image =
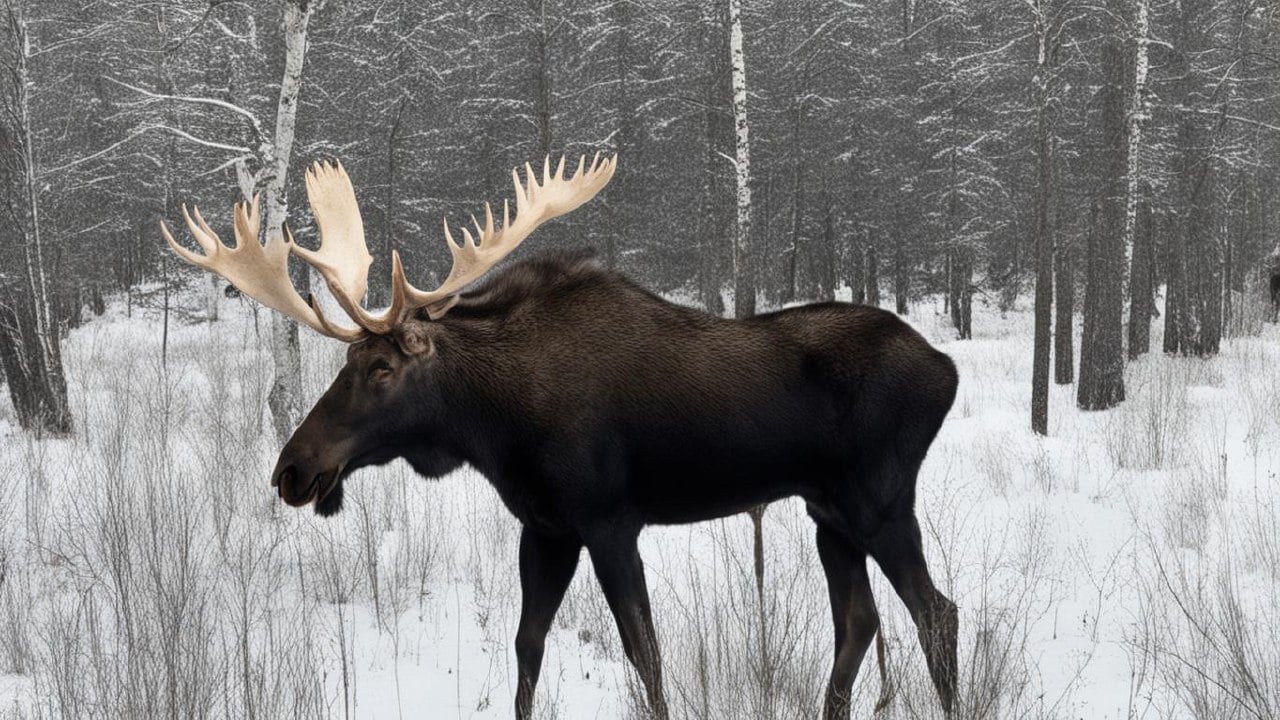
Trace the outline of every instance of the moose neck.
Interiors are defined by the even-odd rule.
[[[459,318],[445,317],[434,337],[436,356],[430,359],[431,366],[420,386],[427,391],[414,401],[432,409],[430,427],[425,430],[431,444],[450,456],[466,462],[487,475],[496,471],[515,428],[515,421],[507,397],[512,378],[518,377],[511,369],[516,358],[508,356],[509,344],[500,339],[496,322],[486,318]]]

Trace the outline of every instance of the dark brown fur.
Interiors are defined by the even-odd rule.
[[[913,615],[941,703],[950,710],[956,689],[956,606],[936,589],[926,567],[914,510],[916,474],[955,397],[957,377],[953,363],[896,316],[876,308],[836,303],[808,305],[735,322],[667,302],[579,253],[541,257],[511,266],[465,297],[440,322],[412,321],[392,337],[375,338],[351,347],[347,365],[283,450],[274,477],[282,497],[294,505],[314,501],[321,515],[340,510],[344,477],[356,468],[403,457],[422,475],[438,478],[466,461],[487,477],[524,528],[520,548],[523,607],[516,642],[519,676],[517,717],[530,717],[544,638],[585,546],[621,632],[625,651],[639,671],[656,716],[667,717],[659,657],[636,539],[644,525],[691,522],[730,515],[773,500],[800,495],[816,523],[819,554],[829,581],[837,651],[826,698],[826,718],[848,718],[850,686],[879,625],[865,565],[868,555],[877,561]]]

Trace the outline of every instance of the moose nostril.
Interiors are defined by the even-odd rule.
[[[293,465],[288,465],[279,474],[272,478],[272,487],[278,487],[281,483],[292,484],[294,479],[295,471]]]

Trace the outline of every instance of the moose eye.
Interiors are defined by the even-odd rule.
[[[392,370],[390,366],[385,361],[375,361],[368,368],[366,378],[371,381],[380,381],[390,377]]]

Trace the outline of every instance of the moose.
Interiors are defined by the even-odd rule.
[[[546,636],[585,548],[621,636],[624,653],[640,676],[653,716],[668,718],[659,651],[637,538],[646,525],[696,522],[726,516],[786,497],[800,496],[815,524],[818,555],[827,579],[834,626],[834,662],[823,701],[826,719],[849,718],[852,683],[880,624],[866,565],[875,559],[912,615],[941,706],[950,713],[956,698],[958,607],[938,590],[928,571],[914,509],[917,473],[955,398],[958,376],[953,362],[897,316],[877,308],[828,301],[732,321],[673,304],[578,252],[534,256],[480,279],[543,223],[585,204],[610,181],[618,159],[597,156],[566,177],[563,156],[554,172],[545,158],[540,179],[526,162],[524,181],[514,168],[515,217],[505,203],[500,227],[489,204],[457,243],[446,219],[442,230],[454,264],[439,288],[425,292],[408,283],[398,251],[392,253],[390,307],[376,313],[363,307],[370,262],[354,188],[341,163],[315,163],[304,179],[320,240],[316,251],[298,245],[286,226],[260,244],[258,198],[233,206],[235,246],[225,246],[196,209],[182,214],[203,254],[180,245],[162,221],[161,231],[174,252],[190,263],[220,275],[246,295],[326,335],[349,344],[345,365],[281,451],[270,481],[284,502],[328,517],[342,509],[345,480],[357,469],[402,458],[421,476],[439,479],[467,462],[488,480],[522,526],[519,547],[521,609],[515,641],[517,664],[516,718],[531,718]],[[286,274],[290,254],[313,266],[355,328],[329,321],[314,296],[304,302]]]

